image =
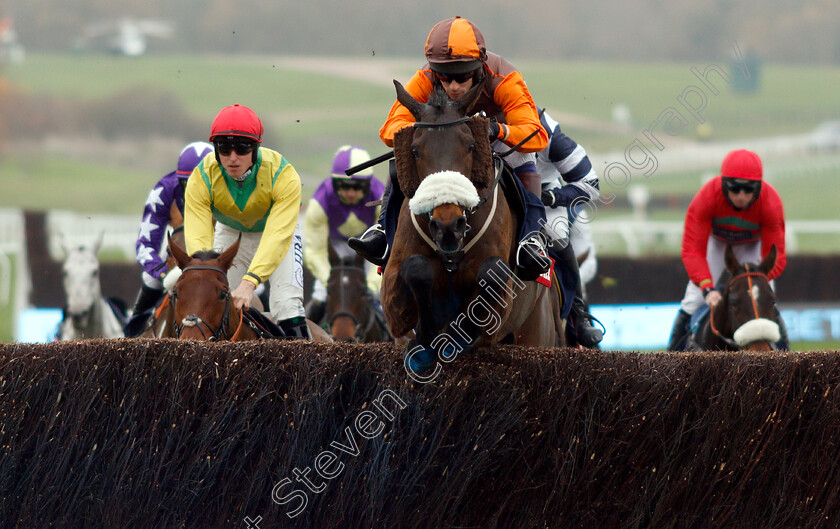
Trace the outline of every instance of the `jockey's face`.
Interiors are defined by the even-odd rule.
[[[739,210],[744,208],[748,206],[752,201],[754,197],[754,192],[749,192],[741,188],[738,193],[732,191],[728,191],[728,197],[732,204]]]
[[[364,197],[364,189],[354,188],[338,187],[336,191],[340,201],[344,204],[352,206],[358,204]]]
[[[233,180],[234,179],[241,179],[244,174],[252,166],[252,154],[251,152],[241,155],[237,153],[235,149],[232,149],[228,155],[224,155],[219,149],[219,160],[221,164]]]

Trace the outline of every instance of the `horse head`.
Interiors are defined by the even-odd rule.
[[[345,241],[333,238],[328,246],[329,258],[331,269],[327,284],[326,317],[333,339],[343,341],[360,341],[363,337],[364,330],[373,315],[370,303],[370,294],[367,288],[363,258],[350,249]]]
[[[777,254],[775,244],[758,265],[739,262],[729,244],[725,251],[725,266],[731,278],[723,292],[721,302],[712,310],[710,323],[712,331],[732,349],[763,350],[771,350],[773,344],[780,340],[780,330],[776,320],[775,295],[771,287],[768,275],[775,265]]]
[[[480,204],[479,193],[488,189],[493,183],[491,148],[487,133],[488,121],[482,116],[465,117],[481,94],[481,85],[476,85],[457,101],[450,100],[442,88],[436,86],[427,103],[418,102],[395,80],[398,100],[412,113],[416,120],[414,127],[399,132],[395,137],[395,152],[411,153],[397,158],[397,170],[402,189],[411,200],[409,206],[414,215],[429,214],[428,237],[449,270],[453,271],[465,250],[465,239],[469,229],[470,210]]]
[[[231,339],[240,314],[232,305],[227,273],[239,249],[240,239],[221,253],[213,251],[200,251],[191,256],[169,237],[168,244],[170,255],[173,256],[181,272],[171,294],[174,316],[176,336],[182,339],[211,340]]]
[[[101,298],[100,267],[97,255],[100,239],[93,246],[87,246],[83,245],[65,250],[66,256],[62,267],[66,314],[76,322],[80,322],[88,317],[95,306]]]

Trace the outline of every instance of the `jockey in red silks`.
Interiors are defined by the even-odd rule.
[[[778,249],[776,263],[769,275],[770,282],[781,274],[786,265],[785,242],[785,225],[782,200],[775,188],[763,179],[762,161],[756,153],[741,149],[728,153],[722,162],[721,174],[704,184],[690,204],[685,219],[682,247],[682,260],[690,279],[671,333],[668,351],[683,351],[689,330],[688,325],[692,315],[704,305],[714,307],[722,298],[715,285],[725,268],[724,253],[727,244],[731,245],[740,262],[758,262],[769,253],[772,244]],[[781,317],[776,315],[783,337],[778,347],[788,349],[786,332]]]
[[[519,243],[515,259],[518,276],[529,281],[548,271],[551,261],[545,257],[545,236],[541,230],[545,220],[545,209],[539,197],[541,193],[540,178],[536,171],[534,154],[548,145],[548,136],[540,121],[536,106],[521,73],[509,62],[500,56],[486,51],[484,37],[476,26],[462,17],[453,17],[437,23],[429,33],[425,47],[426,63],[405,85],[405,90],[419,102],[426,102],[436,86],[442,87],[451,100],[457,100],[475,85],[482,86],[482,92],[472,110],[476,112],[482,111],[491,119],[489,134],[494,150],[505,151],[518,145],[518,153],[527,156],[527,160],[513,164],[525,204],[525,217],[518,235]],[[348,239],[350,246],[374,264],[383,265],[387,259],[404,196],[396,180],[392,175],[389,191],[385,193],[379,222],[366,231],[361,237]],[[393,105],[386,121],[380,129],[380,137],[387,146],[393,147],[394,134],[403,128],[413,126],[415,118],[398,100]]]

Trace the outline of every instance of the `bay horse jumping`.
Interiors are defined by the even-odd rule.
[[[740,263],[729,244],[725,251],[725,265],[730,278],[721,293],[722,299],[709,313],[708,317],[692,338],[692,348],[700,350],[746,350],[769,351],[781,338],[780,326],[777,322],[778,313],[775,304],[776,299],[768,275],[775,265],[777,251],[774,244],[760,264]]]
[[[216,341],[224,340],[243,341],[274,337],[264,324],[271,323],[251,313],[247,315],[233,304],[227,273],[239,248],[239,240],[221,253],[214,251],[198,251],[191,257],[170,238],[168,242],[169,250],[181,271],[172,291],[169,295],[173,313],[175,336],[181,339]],[[306,320],[314,341],[332,341],[325,331],[309,320]]]
[[[351,249],[343,239],[331,238],[328,245],[330,272],[326,287],[327,292],[325,320],[333,340],[355,342],[370,342],[393,341],[383,318],[375,306],[374,295],[367,286],[367,274],[365,268],[365,260]]]
[[[384,270],[381,293],[382,305],[393,337],[407,336],[413,329],[417,336],[407,343],[405,362],[409,375],[418,380],[418,375],[435,368],[424,380],[434,379],[441,368],[437,360],[447,362],[478,344],[503,342],[530,346],[549,347],[564,344],[555,290],[531,281],[522,282],[509,265],[516,247],[518,217],[500,187],[501,164],[495,164],[487,133],[490,123],[481,115],[466,117],[480,94],[481,86],[474,87],[457,101],[450,100],[438,86],[427,103],[418,102],[395,80],[397,98],[414,116],[417,123],[395,134],[394,150],[398,184],[409,200],[402,204],[390,258]]]

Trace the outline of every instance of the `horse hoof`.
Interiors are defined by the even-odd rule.
[[[437,352],[433,349],[425,347],[415,340],[411,340],[406,347],[406,355],[404,361],[406,369],[415,374],[420,375],[427,373],[434,366],[437,361]]]

